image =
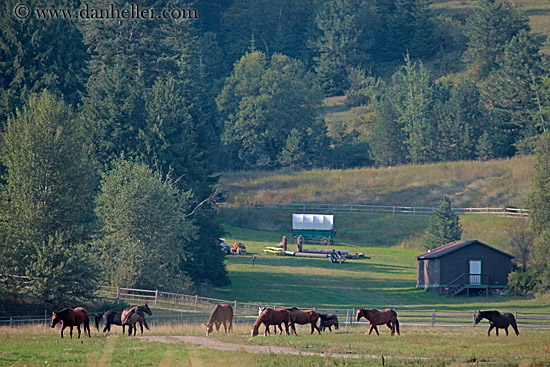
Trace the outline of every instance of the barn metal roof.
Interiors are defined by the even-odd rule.
[[[477,240],[470,241],[459,241],[451,242],[422,254],[415,257],[419,260],[429,259],[433,259],[441,257],[465,247],[469,246],[475,243],[482,245],[490,249],[500,253],[511,258],[514,258],[514,256],[502,251],[495,248]]]

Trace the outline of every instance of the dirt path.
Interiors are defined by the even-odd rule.
[[[290,347],[250,345],[230,343],[223,342],[210,338],[198,336],[139,336],[140,339],[163,342],[176,343],[193,343],[208,348],[226,351],[243,351],[253,353],[265,353],[284,354],[308,356],[314,356],[338,358],[363,358],[380,359],[382,356],[364,354],[328,353],[322,353],[305,351]],[[400,359],[409,359],[422,360],[428,358],[419,358],[393,357]],[[383,357],[391,359],[392,357],[383,356]]]

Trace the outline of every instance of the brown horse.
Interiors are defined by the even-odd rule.
[[[291,324],[292,332],[297,335],[295,327],[295,324],[305,325],[306,324],[311,324],[311,333],[312,335],[315,329],[316,329],[320,335],[322,333],[317,325],[317,322],[319,318],[319,314],[313,310],[308,310],[302,311],[295,307],[286,309],[290,312],[291,318]]]
[[[381,311],[374,309],[365,309],[361,307],[357,309],[357,320],[358,322],[362,316],[369,321],[370,325],[369,336],[374,328],[378,336],[379,334],[377,325],[381,325],[386,324],[391,330],[391,336],[394,336],[396,330],[400,336],[399,323],[397,317],[397,313],[392,309],[388,308]]]
[[[264,336],[266,336],[269,332],[269,325],[274,325],[278,326],[282,334],[282,329],[281,324],[284,324],[287,335],[289,335],[289,329],[288,327],[291,320],[290,312],[285,309],[280,309],[274,310],[266,307],[258,317],[252,328],[251,336],[257,336],[258,334],[259,328],[263,323],[265,327]]]
[[[216,327],[216,331],[219,331],[220,325],[223,324],[225,333],[230,333],[232,329],[233,315],[233,309],[231,305],[227,304],[220,305],[216,305],[212,312],[206,325],[206,336],[208,336],[213,330],[214,323]]]
[[[70,337],[72,337],[73,326],[76,326],[78,333],[78,338],[80,338],[81,333],[80,328],[80,324],[83,324],[84,333],[88,332],[89,337],[91,337],[89,323],[89,315],[86,309],[82,307],[78,307],[73,310],[72,308],[66,308],[62,310],[57,312],[53,312],[52,317],[51,328],[54,328],[59,321],[62,320],[61,337],[63,339],[63,331],[66,327],[70,327]]]
[[[136,323],[140,323],[141,330],[141,334],[143,334],[143,324],[149,331],[149,328],[145,319],[144,314],[145,313],[152,315],[152,312],[149,307],[147,303],[146,304],[137,306],[138,305],[131,306],[123,310],[121,316],[121,321],[123,326],[128,325],[129,327],[128,335],[132,335],[132,328],[135,336],[137,327],[136,328]]]
[[[321,331],[325,331],[326,327],[327,328],[331,331],[332,331],[332,326],[334,326],[336,331],[337,330],[339,329],[339,325],[337,316],[336,315],[331,313],[325,314],[320,314],[319,312],[320,322],[320,327]]]

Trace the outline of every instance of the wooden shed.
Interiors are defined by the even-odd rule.
[[[453,296],[463,292],[469,294],[483,289],[487,295],[489,289],[507,288],[507,278],[512,269],[512,262],[513,256],[477,240],[471,241],[460,241],[452,242],[417,256],[417,287],[436,290],[439,294]]]

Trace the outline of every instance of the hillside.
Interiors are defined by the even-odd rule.
[[[255,171],[223,173],[221,177],[221,186],[227,193],[227,200],[231,202],[298,203],[374,204],[383,205],[434,206],[447,194],[455,207],[526,207],[527,198],[531,188],[532,157],[519,157],[505,160],[454,162],[381,168],[366,168],[346,170],[276,171]]]

